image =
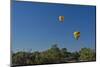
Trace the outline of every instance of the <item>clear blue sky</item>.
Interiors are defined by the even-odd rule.
[[[71,5],[65,4],[67,5],[61,4],[52,4],[28,2],[16,2],[12,3],[12,50],[14,51],[23,50],[23,49],[27,50],[32,49],[34,51],[40,50],[39,51],[45,50],[51,47],[51,45],[56,44],[58,44],[58,47],[63,48],[63,47],[68,49],[70,51],[77,51],[84,47],[95,49],[95,6],[89,6],[75,5]],[[81,32],[81,36],[80,36],[79,40],[75,40],[72,33],[76,31],[80,31]],[[64,22],[65,23],[60,23],[58,16],[59,16],[62,15],[65,17]]]

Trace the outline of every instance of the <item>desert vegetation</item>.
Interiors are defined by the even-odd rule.
[[[44,51],[39,51],[41,52],[37,51],[24,51],[12,52],[12,64],[13,66],[22,65],[36,65],[40,64],[38,65],[43,64],[50,64],[63,63],[78,62],[79,62],[83,61],[81,62],[86,61],[95,61],[96,59],[96,55],[95,50],[88,48],[82,48],[78,51],[72,52],[68,51],[67,48],[59,48],[57,44],[52,45],[51,47]]]

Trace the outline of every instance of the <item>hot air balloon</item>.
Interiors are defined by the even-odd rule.
[[[77,31],[72,34],[74,34],[74,38],[77,40],[78,40],[80,36],[80,32]]]
[[[64,16],[59,16],[59,21],[63,22],[64,20]]]

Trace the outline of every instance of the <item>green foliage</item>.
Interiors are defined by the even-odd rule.
[[[83,61],[90,61],[95,60],[95,53],[92,49],[88,48],[83,48],[79,51],[80,55],[79,59]]]
[[[73,58],[77,61],[79,61],[80,54],[77,52],[73,52],[72,55]]]
[[[27,65],[34,64],[32,65],[41,64],[48,64],[55,63],[59,63],[66,62],[64,63],[70,62],[85,61],[91,61],[96,59],[96,57],[95,53],[92,49],[88,48],[83,48],[78,52],[68,52],[67,48],[61,48],[61,49],[56,45],[58,44],[54,44],[53,46],[52,44],[52,47],[44,51],[40,52],[37,51],[33,52],[27,52],[21,51],[14,53],[12,53],[12,64],[15,65]]]
[[[66,48],[62,48],[61,50],[61,54],[63,58],[65,58],[69,56],[69,55]]]

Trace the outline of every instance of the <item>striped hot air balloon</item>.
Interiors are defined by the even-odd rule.
[[[62,22],[64,21],[64,16],[59,16],[59,21]]]
[[[80,32],[78,31],[77,31],[72,34],[74,34],[74,38],[77,40],[78,40],[80,36]]]

